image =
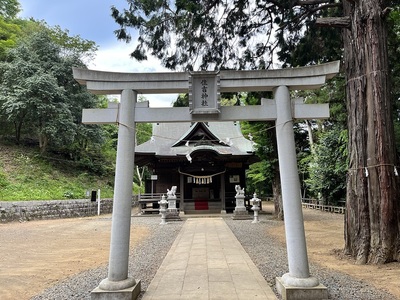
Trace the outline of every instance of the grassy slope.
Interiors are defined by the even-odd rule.
[[[73,162],[42,158],[38,154],[37,149],[0,143],[0,201],[36,200],[69,199],[81,199],[86,197],[86,190],[101,189],[101,196],[105,198],[111,198],[113,178],[100,178],[86,173],[75,166]]]

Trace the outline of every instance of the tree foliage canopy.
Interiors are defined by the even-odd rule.
[[[22,40],[16,48],[10,50],[5,61],[0,64],[1,73],[0,78],[0,84],[2,91],[0,95],[0,102],[1,114],[10,122],[14,124],[16,141],[19,141],[23,132],[30,132],[30,136],[36,136],[39,141],[42,153],[50,146],[62,148],[66,145],[72,145],[82,133],[78,129],[85,131],[80,124],[82,107],[93,107],[96,103],[94,97],[80,87],[74,80],[72,76],[72,66],[83,65],[76,55],[62,55],[62,47],[54,42],[47,30],[42,30]]]
[[[345,200],[347,164],[346,160],[347,156],[347,131],[336,126],[322,133],[320,137],[319,142],[315,147],[315,152],[311,159],[309,166],[309,177],[306,182],[310,188],[311,192],[326,204],[331,205],[340,205],[340,202]]]
[[[6,19],[10,19],[15,18],[20,11],[21,10],[19,1],[17,0],[0,0],[0,16],[1,16]]]
[[[257,69],[270,67],[275,62],[274,51],[280,46],[280,56],[291,55],[293,45],[298,43],[303,35],[302,28],[311,24],[319,14],[329,9],[331,14],[338,13],[340,6],[340,2],[328,0],[291,1],[265,1],[255,0],[245,1],[237,0],[233,1],[209,0],[196,1],[168,0],[151,1],[147,0],[128,1],[129,8],[122,11],[112,6],[112,15],[121,28],[115,31],[117,38],[128,42],[132,39],[129,28],[139,29],[138,46],[130,55],[139,60],[147,60],[147,54],[151,54],[161,60],[164,66],[171,69],[182,68],[188,70],[200,69],[205,70],[230,68],[235,69]],[[310,32],[307,38],[313,41],[314,47],[311,53],[314,62],[331,59],[331,54],[325,52],[323,57],[317,50],[325,46]],[[331,40],[330,46],[334,45],[332,52],[340,45],[336,40]],[[328,44],[329,39],[323,41]]]
[[[16,46],[18,37],[20,36],[22,29],[21,31],[21,26],[17,24],[13,21],[8,21],[1,17],[0,18],[0,60],[6,59],[5,58],[7,50]]]

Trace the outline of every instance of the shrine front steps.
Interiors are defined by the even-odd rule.
[[[184,215],[184,216],[189,215],[192,217],[196,215],[208,215],[217,217],[221,217],[221,210],[185,210]]]
[[[221,203],[219,202],[214,202],[208,201],[210,202],[202,201],[196,201],[194,202],[185,202],[184,204],[184,208],[185,214],[202,214],[207,213],[205,214],[221,213]]]

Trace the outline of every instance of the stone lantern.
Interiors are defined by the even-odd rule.
[[[256,192],[255,194],[254,192],[253,197],[250,201],[250,203],[252,206],[252,208],[251,208],[254,212],[254,218],[252,222],[253,223],[257,223],[259,222],[258,217],[258,213],[260,209],[260,204],[261,200],[258,198]]]
[[[167,210],[168,201],[166,199],[165,195],[162,195],[162,199],[157,203],[160,205],[161,223],[159,224],[162,225],[167,224],[166,220]]]

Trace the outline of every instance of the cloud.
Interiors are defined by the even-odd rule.
[[[133,51],[134,47],[132,44],[126,44],[122,42],[117,42],[110,45],[103,47],[100,46],[100,48],[97,52],[95,60],[90,64],[90,68],[98,70],[108,71],[131,72],[153,72],[168,71],[161,66],[160,62],[155,59],[152,59],[147,61],[139,62],[134,59],[130,57],[130,53]]]
[[[95,70],[115,72],[130,72],[135,73],[158,72],[172,72],[161,66],[160,62],[156,59],[151,57],[146,61],[139,62],[129,56],[135,46],[132,44],[126,44],[122,42],[117,42],[101,48],[97,51],[96,59],[88,65],[89,69]],[[176,99],[178,95],[176,94],[147,94],[143,95],[150,103],[150,107],[169,107]]]
[[[170,72],[162,67],[159,61],[153,58],[143,62],[138,62],[129,56],[135,47],[134,43],[128,44],[119,41],[118,42],[113,31],[119,28],[111,16],[110,6],[113,5],[122,10],[128,6],[126,0],[79,0],[61,1],[35,0],[20,0],[22,11],[19,16],[23,18],[28,18],[32,17],[38,20],[44,20],[51,26],[59,25],[63,29],[68,29],[71,35],[78,35],[85,39],[95,41],[99,46],[95,60],[90,63],[88,67],[95,70],[118,72]],[[176,100],[177,95],[165,94],[158,94],[156,95],[144,95],[150,102],[150,106],[155,107],[160,107],[171,106],[171,103]],[[133,29],[131,33],[134,41],[136,38],[137,32]]]
[[[114,30],[119,27],[111,16],[111,6],[114,5],[121,8],[128,6],[126,0],[81,0],[59,1],[37,0],[19,0],[22,10],[19,15],[21,18],[28,18],[32,17],[37,20],[44,20],[51,26],[59,26],[63,29],[67,29],[71,35],[78,35],[85,39],[92,40],[101,45],[106,42],[115,40]]]

